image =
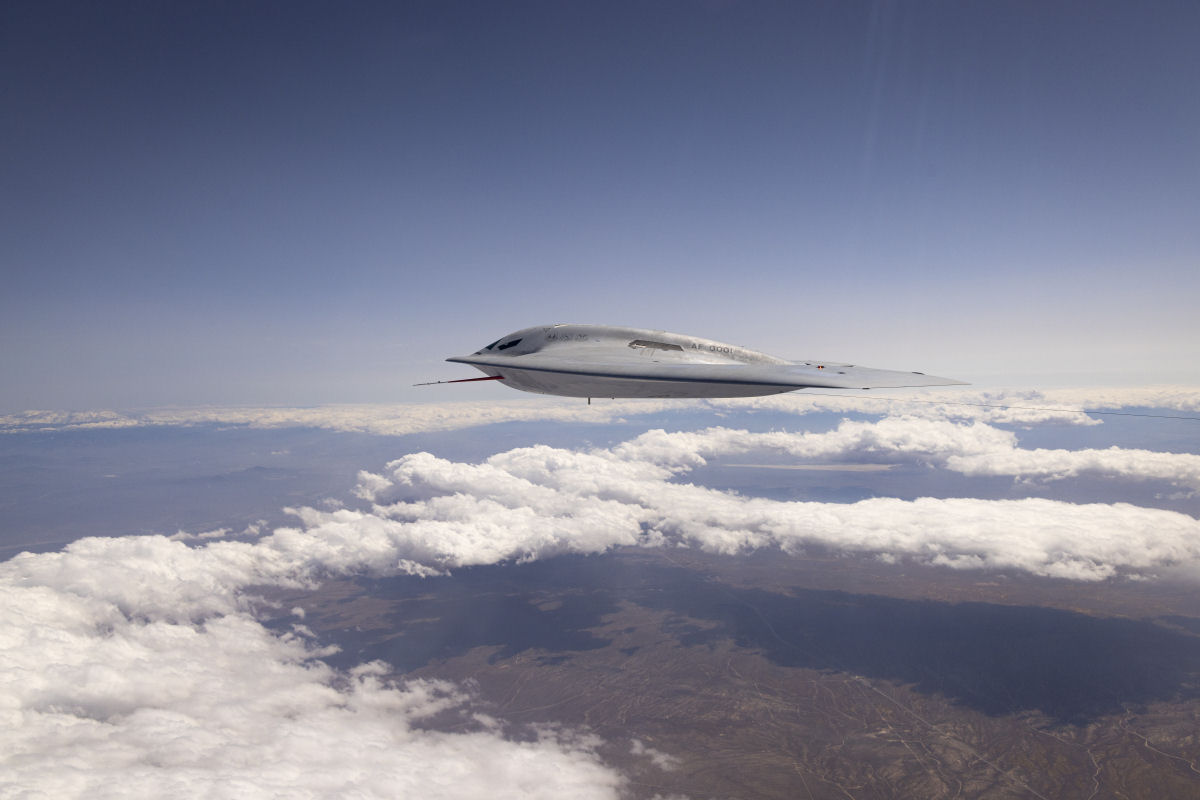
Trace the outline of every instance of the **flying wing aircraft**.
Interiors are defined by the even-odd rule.
[[[560,324],[528,328],[506,335],[470,355],[448,358],[447,361],[473,365],[486,377],[436,382],[445,383],[497,380],[513,388],[529,392],[574,397],[641,398],[694,398],[745,397],[783,393],[805,388],[852,389],[954,385],[964,382],[912,372],[882,370],[819,360],[791,361],[726,343],[663,331],[596,325]]]

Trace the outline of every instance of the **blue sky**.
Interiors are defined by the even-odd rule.
[[[659,327],[735,342],[785,356],[835,358],[995,383],[1198,382],[1200,268],[1200,7],[1193,3],[513,3],[15,3],[0,9],[0,260],[5,290],[0,296],[0,409],[73,409],[199,403],[285,403],[438,400],[409,383],[461,373],[440,361],[530,324],[573,321]],[[472,397],[505,396],[503,387],[474,387]]]

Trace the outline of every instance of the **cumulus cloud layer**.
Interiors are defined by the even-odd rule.
[[[1150,577],[1169,568],[1200,572],[1200,521],[1184,514],[1121,503],[1080,505],[1044,499],[992,501],[968,498],[872,499],[846,504],[774,501],[689,484],[688,473],[713,459],[765,452],[818,463],[902,461],[966,473],[1048,480],[1083,474],[1170,482],[1194,490],[1200,483],[1197,455],[1119,449],[1073,451],[1021,449],[1015,435],[979,420],[957,421],[914,415],[869,422],[849,420],[824,433],[756,433],[719,427],[693,432],[651,431],[610,448],[578,450],[536,446],[505,451],[479,463],[456,462],[417,452],[391,462],[382,473],[362,472],[355,491],[362,508],[294,510],[298,523],[246,541],[154,536],[78,540],[59,553],[23,554],[0,565],[0,790],[34,796],[228,796],[615,797],[623,780],[597,757],[598,740],[582,732],[550,728],[516,742],[499,721],[473,713],[470,698],[460,687],[438,682],[387,683],[376,663],[343,674],[330,669],[300,622],[285,636],[268,631],[255,617],[254,586],[312,586],[335,574],[431,574],[469,565],[603,551],[614,546],[695,547],[727,554],[768,546],[796,554],[811,546],[962,569],[1003,569],[1088,582],[1124,575]],[[458,734],[424,730],[422,719],[455,712],[474,722]]]
[[[685,465],[703,463],[703,458],[759,452],[782,453],[802,459],[845,460],[914,459],[967,475],[1001,475],[1030,479],[1053,480],[1084,475],[1132,480],[1159,480],[1200,490],[1200,455],[1120,448],[1071,450],[1019,448],[1015,434],[980,422],[961,424],[947,420],[906,417],[888,417],[877,422],[843,421],[836,430],[820,433],[798,432],[753,433],[743,430],[716,428],[693,432],[652,431],[618,448],[620,454]]]
[[[469,712],[469,699],[457,686],[418,680],[394,686],[382,680],[383,664],[366,664],[346,674],[333,671],[318,658],[326,653],[307,644],[303,626],[290,635],[276,636],[254,619],[244,590],[251,584],[297,584],[314,580],[317,573],[374,563],[369,551],[337,560],[331,536],[283,531],[260,543],[215,542],[196,549],[160,536],[79,540],[60,553],[18,556],[0,566],[0,764],[0,795],[43,797],[547,797],[615,798],[623,780],[597,759],[595,738],[567,730],[542,728],[531,741],[510,741],[497,721],[477,716],[473,732],[443,733],[420,729],[422,719],[449,711]]]
[[[1063,457],[1058,451],[1019,451],[1008,433],[977,423],[970,425],[899,419],[873,423],[845,423],[833,432],[819,434],[753,433],[719,428],[691,433],[650,432],[613,448],[581,452],[540,446],[507,451],[476,465],[454,462],[415,453],[388,464],[388,475],[361,474],[360,495],[376,500],[370,511],[303,512],[308,531],[349,532],[364,529],[398,544],[404,558],[444,568],[509,558],[530,559],[565,552],[595,552],[615,545],[694,546],[725,554],[772,545],[794,553],[812,545],[963,568],[1017,569],[1040,575],[1081,580],[1101,580],[1123,572],[1142,572],[1200,560],[1200,522],[1184,514],[1120,503],[1080,505],[1038,498],[998,501],[964,498],[903,500],[881,497],[848,504],[779,501],[744,496],[682,482],[685,473],[714,455],[773,449],[810,458],[924,456],[951,465],[956,458],[987,466],[990,453],[1016,454],[1009,462],[1031,464],[1035,475],[1058,475]],[[1110,449],[1093,455],[1093,462],[1117,474],[1131,474],[1145,454]],[[1184,482],[1194,480],[1195,456],[1166,457],[1152,462],[1164,476]]]

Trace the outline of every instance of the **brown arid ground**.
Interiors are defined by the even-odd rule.
[[[275,595],[282,626],[295,620],[284,612],[299,605],[318,640],[343,647],[331,660],[342,667],[377,658],[392,664],[397,676],[448,679],[471,689],[474,711],[504,720],[515,737],[548,723],[583,727],[603,738],[603,758],[629,775],[630,797],[753,798],[1200,798],[1200,599],[1185,585],[1116,580],[1091,584],[883,563],[815,554],[800,558],[771,553],[722,557],[685,550],[628,550],[600,556],[555,558],[537,563],[459,570],[450,578],[359,579],[330,582],[315,591]],[[479,724],[460,714],[428,721],[437,728]]]

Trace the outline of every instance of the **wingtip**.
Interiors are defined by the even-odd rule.
[[[914,371],[912,374],[920,377],[920,382],[913,385],[917,386],[943,386],[970,385],[969,382],[938,376],[928,374]]]

